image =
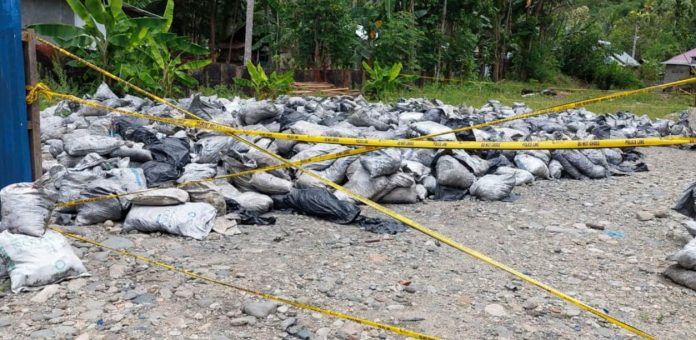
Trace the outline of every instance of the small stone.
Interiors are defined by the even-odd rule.
[[[254,316],[258,318],[264,318],[273,313],[276,309],[278,305],[274,302],[270,301],[249,301],[244,304],[242,311],[246,314]]]
[[[133,290],[129,290],[122,294],[122,299],[125,300],[132,300],[137,296],[138,296],[137,292],[136,292]]]
[[[89,340],[90,338],[89,334],[87,333],[83,333],[81,334],[74,339],[76,340]]]
[[[59,291],[59,285],[48,285],[33,297],[31,299],[32,302],[37,303],[44,303],[48,300]]]
[[[114,226],[114,222],[112,220],[108,220],[104,222],[103,225],[106,228],[110,228]]]
[[[44,329],[45,330],[40,330],[32,332],[30,336],[32,338],[38,339],[47,338],[55,338],[55,335],[53,331],[52,330]]]
[[[410,286],[406,286],[402,289],[406,292],[412,294],[417,292],[416,287],[409,285]]]
[[[61,338],[62,339],[70,337],[77,333],[77,329],[71,326],[65,326],[61,325],[53,328],[52,329],[57,338]]]
[[[156,298],[153,294],[147,293],[142,294],[138,295],[132,299],[133,303],[140,305],[141,304],[152,304],[155,302]]]
[[[234,327],[243,326],[256,323],[256,318],[252,316],[245,316],[247,317],[243,317],[235,318],[231,320],[230,321],[231,326],[236,326]]]
[[[490,304],[484,307],[485,312],[493,316],[500,317],[506,316],[507,314],[504,307],[502,305],[498,304]]]
[[[466,295],[462,295],[457,298],[457,304],[465,306],[472,304],[470,303],[472,302],[470,297]]]
[[[67,288],[71,291],[78,291],[82,289],[87,283],[87,280],[83,278],[79,278],[72,280],[68,281]]]
[[[603,224],[604,221],[599,221],[601,222],[590,222],[586,223],[586,226],[591,229],[600,230],[605,230],[606,226],[604,222]]]
[[[636,218],[640,221],[649,221],[655,218],[655,214],[654,216],[652,213],[645,211],[640,211],[636,213]]]
[[[657,218],[665,218],[669,217],[669,211],[665,210],[658,210],[654,212],[654,216]]]
[[[287,305],[282,305],[277,308],[277,312],[282,313],[284,314],[288,312],[289,308]]]
[[[162,298],[167,299],[171,298],[172,294],[171,290],[165,288],[161,288],[163,289],[160,289],[159,293]]]
[[[109,267],[109,276],[114,279],[118,279],[124,277],[127,271],[128,271],[128,267],[122,264],[115,264]]]
[[[337,331],[336,336],[337,338],[345,340],[356,340],[360,339],[360,336],[363,330],[361,326],[353,322],[347,322]]]
[[[320,339],[327,339],[331,331],[331,329],[326,327],[322,327],[324,328],[319,328],[316,332],[317,337]]]
[[[568,307],[564,309],[563,314],[569,317],[573,317],[578,316],[581,314],[581,310],[578,308],[570,307]]]
[[[232,220],[225,217],[218,217],[215,221],[212,230],[220,234],[228,236],[232,236],[242,234],[242,232],[237,225],[236,220]]]
[[[319,291],[328,295],[334,288],[335,286],[335,280],[332,278],[323,278],[319,283],[317,289]]]
[[[188,289],[183,288],[181,289],[177,289],[174,295],[178,297],[184,298],[187,299],[193,297],[193,291]]]
[[[98,261],[103,262],[107,261],[110,253],[105,251],[103,252],[99,252],[93,253],[94,258]]]
[[[128,239],[123,237],[113,236],[102,242],[105,246],[118,249],[128,249],[134,247],[134,243]]]
[[[281,322],[281,329],[286,330],[290,327],[296,324],[297,320],[293,317],[289,317]]]
[[[584,228],[589,227],[584,223],[574,223],[573,226],[574,228],[579,229],[586,229]]]
[[[302,328],[301,330],[294,334],[294,336],[302,340],[308,340],[312,338],[313,333],[306,328]]]

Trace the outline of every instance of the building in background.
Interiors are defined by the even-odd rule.
[[[21,0],[21,5],[22,27],[39,23],[59,23],[73,25],[77,25],[80,19],[73,12],[65,0]]]
[[[685,79],[691,76],[691,69],[696,66],[696,48],[695,48],[686,52],[673,57],[661,64],[665,64],[664,83]]]

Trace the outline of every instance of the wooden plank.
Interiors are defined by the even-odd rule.
[[[32,173],[35,181],[42,176],[42,157],[41,146],[40,123],[40,103],[37,101],[32,104],[26,104],[29,135]],[[34,38],[33,31],[24,31],[22,35],[24,51],[24,55],[25,81],[27,85],[36,85],[39,81],[39,77],[37,68],[36,51],[36,41]]]

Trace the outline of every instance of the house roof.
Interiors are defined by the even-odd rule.
[[[613,59],[622,64],[626,66],[638,67],[640,65],[635,59],[625,52],[621,52],[623,53],[614,53],[612,56]]]
[[[662,64],[671,65],[691,65],[692,59],[694,57],[696,57],[696,48],[693,49],[686,52],[673,57],[670,59],[666,61],[662,62]]]

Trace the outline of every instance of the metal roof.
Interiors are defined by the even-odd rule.
[[[635,59],[625,52],[621,52],[623,53],[614,53],[611,58],[620,63],[623,65],[628,66],[637,67],[641,65],[635,60]]]
[[[693,49],[686,52],[673,57],[670,59],[666,61],[662,62],[662,64],[669,65],[691,65],[692,63],[692,58],[696,57],[696,48]]]

